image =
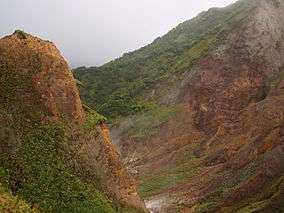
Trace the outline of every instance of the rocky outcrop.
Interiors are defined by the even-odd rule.
[[[112,146],[109,135],[107,126],[100,120],[94,122],[86,128],[88,113],[84,112],[75,81],[68,65],[55,46],[55,45],[48,41],[44,41],[21,31],[17,31],[13,34],[0,39],[0,134],[0,148],[1,160],[8,155],[9,163],[15,160],[14,167],[10,168],[16,174],[24,173],[25,164],[22,168],[21,159],[30,159],[26,152],[23,158],[21,151],[25,137],[30,143],[35,137],[37,128],[42,125],[49,125],[55,123],[60,123],[64,124],[65,132],[62,137],[67,139],[67,143],[64,147],[65,164],[73,167],[76,173],[82,180],[90,182],[103,192],[107,194],[109,198],[123,207],[130,207],[140,211],[145,211],[143,202],[140,199],[136,191],[136,186],[133,179],[126,171],[119,159],[119,156]],[[31,132],[34,128],[34,133],[28,137],[26,132]],[[14,187],[13,191],[17,192],[17,183]],[[54,136],[48,136],[46,140],[48,141]],[[45,132],[49,135],[56,132]],[[39,134],[46,134],[42,130]],[[57,210],[53,206],[49,209]],[[60,140],[56,143],[62,143]]]
[[[84,118],[84,114],[76,85],[69,67],[54,44],[48,41],[44,41],[21,31],[17,31],[13,34],[2,38],[0,42],[0,50],[1,76],[2,80],[1,89],[2,87],[1,96],[3,97],[11,95],[21,106],[27,110],[22,109],[28,113],[26,119],[34,117],[32,107],[39,106],[43,115],[37,117],[37,119],[46,120],[54,120],[66,117],[70,120],[82,122]]]

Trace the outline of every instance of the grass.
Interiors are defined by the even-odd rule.
[[[200,173],[204,168],[204,167],[198,165],[194,160],[191,161],[177,166],[173,166],[166,168],[165,168],[158,172],[145,174],[140,177],[139,178],[139,187],[138,189],[142,197],[148,197],[152,195],[156,194],[172,187]]]
[[[163,107],[153,106],[151,110],[144,112],[142,112],[136,115],[128,117],[128,118],[117,121],[117,123],[120,123],[120,129],[122,133],[123,136],[127,136],[130,135],[135,138],[139,139],[140,138],[149,137],[155,133],[157,132],[159,125],[165,122],[175,115],[176,111],[177,110],[173,107]]]

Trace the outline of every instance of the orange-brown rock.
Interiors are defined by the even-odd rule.
[[[105,124],[101,123],[95,129],[84,134],[78,134],[79,137],[74,137],[80,142],[76,144],[76,150],[74,160],[76,170],[80,172],[85,178],[101,184],[100,187],[116,200],[125,205],[134,207],[138,209],[144,209],[144,204],[140,198],[137,193],[136,184],[134,180],[127,172],[127,171],[122,163],[119,159],[119,155],[114,148],[110,138],[109,131],[108,127]]]
[[[84,114],[79,95],[73,76],[68,65],[54,44],[48,41],[44,41],[40,39],[20,31],[16,31],[14,34],[5,37],[0,40],[0,54],[1,76],[3,79],[8,78],[3,83],[10,83],[11,95],[14,95],[17,102],[20,103],[28,114],[26,119],[34,117],[34,110],[40,111],[44,114],[39,118],[42,120],[54,120],[65,117],[73,121],[77,121],[82,122],[84,118]],[[34,109],[33,106],[39,106],[41,109]]]
[[[101,122],[90,129],[86,130],[82,130],[86,120],[86,114],[83,109],[76,84],[71,71],[68,65],[54,44],[48,41],[44,41],[38,38],[21,31],[17,31],[13,34],[0,39],[0,133],[0,153],[6,153],[11,152],[16,148],[15,144],[19,141],[19,136],[22,128],[56,121],[65,123],[67,130],[68,146],[66,156],[67,163],[74,166],[75,170],[84,178],[94,183],[99,188],[107,194],[113,200],[125,206],[133,207],[142,211],[146,210],[144,204],[139,197],[136,191],[136,186],[133,178],[129,175],[121,162],[117,153],[114,149],[110,139],[107,126]]]

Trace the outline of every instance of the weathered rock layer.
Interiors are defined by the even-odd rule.
[[[193,69],[188,71],[181,85],[177,103],[177,115],[169,121],[159,126],[158,132],[145,141],[134,140],[130,137],[123,138],[120,142],[122,152],[132,170],[138,172],[137,176],[145,192],[154,192],[147,194],[149,206],[153,211],[162,212],[269,212],[283,212],[284,136],[284,12],[284,1],[278,0],[247,1],[254,6],[245,20],[238,25],[215,50],[211,51],[209,55],[199,61]],[[152,191],[150,187],[152,183],[167,175],[171,177],[161,187]]]

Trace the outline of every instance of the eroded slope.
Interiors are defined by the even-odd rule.
[[[283,211],[283,192],[284,152],[283,148],[284,96],[283,90],[284,52],[284,0],[243,0],[223,9],[213,9],[201,14],[196,18],[182,24],[168,34],[156,40],[153,44],[125,56],[102,67],[89,69],[81,68],[74,72],[85,85],[82,94],[86,101],[95,106],[102,112],[107,111],[106,115],[119,119],[114,120],[113,136],[120,149],[126,164],[139,181],[141,194],[148,202],[148,207],[154,211],[161,212],[279,212]],[[98,102],[94,103],[96,95],[102,95]]]

